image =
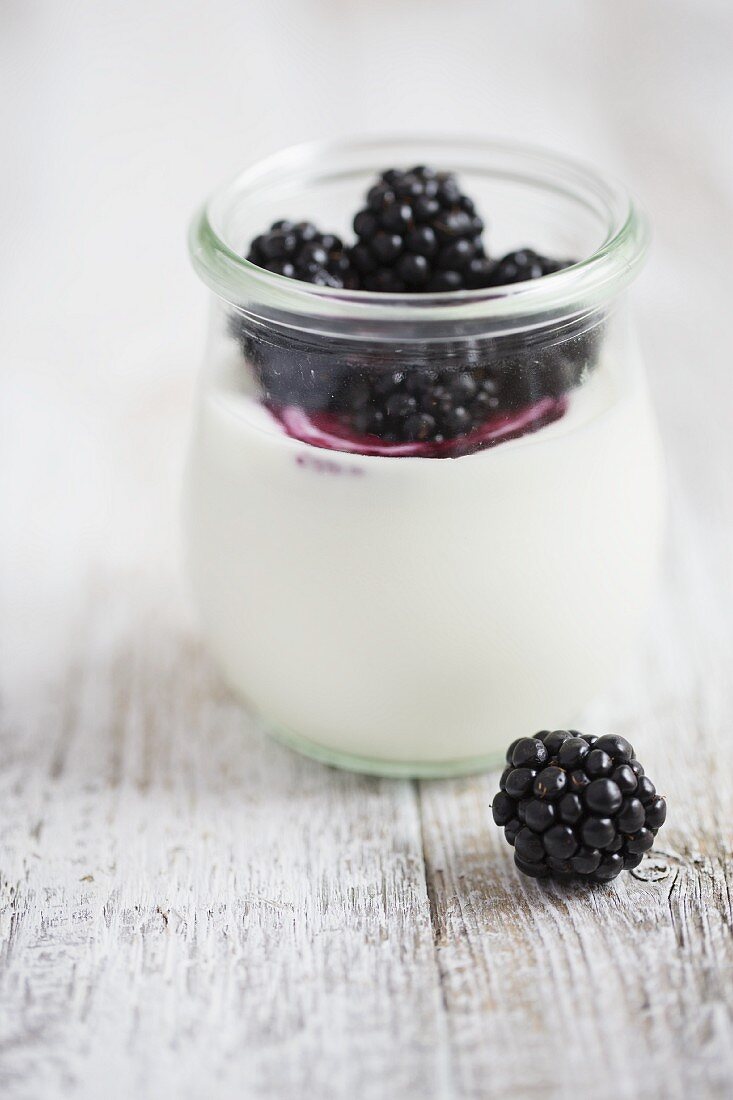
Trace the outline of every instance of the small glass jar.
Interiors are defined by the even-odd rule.
[[[580,164],[519,145],[424,139],[308,145],[285,151],[249,169],[212,198],[191,227],[194,267],[213,293],[211,326],[189,457],[186,530],[188,565],[203,634],[226,679],[280,740],[322,761],[391,777],[455,775],[493,767],[512,738],[572,724],[582,707],[606,686],[639,632],[653,586],[663,520],[663,476],[657,433],[624,292],[639,270],[648,239],[646,221],[625,191]],[[348,238],[352,216],[379,171],[418,163],[453,172],[489,222],[487,241],[493,256],[528,244],[543,254],[577,261],[556,273],[507,286],[442,294],[385,294],[312,285],[263,270],[243,259],[251,239],[279,218],[311,220]],[[401,402],[420,415],[445,415],[446,430],[425,438],[418,419],[406,434],[384,429]]]

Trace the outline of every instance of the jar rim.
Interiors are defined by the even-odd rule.
[[[216,190],[193,219],[189,236],[190,253],[195,270],[210,289],[233,306],[245,309],[258,304],[271,316],[298,318],[299,328],[308,317],[320,328],[319,319],[338,317],[339,324],[399,323],[445,325],[526,325],[549,315],[556,319],[598,309],[632,281],[643,262],[650,239],[649,222],[643,210],[623,185],[579,160],[524,143],[475,138],[422,135],[417,137],[389,136],[307,142],[284,149],[250,165],[227,184]],[[589,256],[566,268],[534,280],[498,287],[437,293],[391,293],[324,287],[288,278],[258,267],[232,249],[216,226],[221,213],[246,200],[270,181],[319,171],[330,157],[353,158],[367,168],[371,154],[376,158],[371,170],[376,174],[382,168],[375,156],[391,151],[397,160],[426,161],[419,153],[427,147],[455,156],[484,157],[483,174],[525,183],[542,183],[605,216],[605,238]]]

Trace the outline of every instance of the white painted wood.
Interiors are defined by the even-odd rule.
[[[407,1095],[441,1095],[444,1020],[427,903],[418,807],[414,787],[337,774],[279,748],[264,737],[220,689],[199,652],[180,630],[141,611],[131,590],[98,597],[76,640],[82,661],[44,698],[21,742],[12,722],[5,732],[3,781],[2,938],[4,945],[0,998],[3,1011],[2,1095],[53,1095],[63,1084],[86,1096],[159,1095],[200,1096],[295,1095],[384,1095],[388,1085]]]
[[[372,4],[305,3],[176,5],[159,0],[64,5],[0,5],[0,83],[12,170],[0,173],[3,256],[1,308],[0,531],[0,1095],[4,1099],[373,1100],[728,1098],[733,1078],[733,677],[733,467],[729,241],[733,236],[730,146],[723,139],[733,100],[728,44],[733,26],[731,5],[529,0],[521,18],[515,4],[389,4],[390,37]],[[383,128],[487,131],[542,141],[614,168],[640,191],[654,217],[657,246],[636,298],[670,469],[672,512],[664,582],[645,646],[585,717],[587,728],[627,732],[671,803],[658,851],[634,875],[593,893],[522,882],[489,815],[496,776],[441,783],[394,783],[343,775],[298,758],[267,740],[221,688],[189,624],[178,562],[178,485],[205,303],[185,265],[183,221],[206,188],[248,158],[303,137]],[[284,56],[276,95],[268,71],[273,50]],[[420,96],[394,92],[397,67]]]

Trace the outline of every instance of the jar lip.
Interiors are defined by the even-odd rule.
[[[649,222],[643,210],[622,184],[578,160],[529,144],[475,138],[422,135],[417,137],[375,137],[302,143],[284,149],[252,164],[211,196],[192,221],[189,239],[191,258],[197,273],[214,292],[232,305],[245,308],[257,302],[281,316],[324,317],[338,316],[340,322],[430,322],[461,323],[526,321],[549,314],[556,318],[598,308],[621,291],[635,276],[644,259],[650,239]],[[335,155],[365,157],[392,150],[397,160],[425,160],[418,155],[427,146],[450,152],[494,158],[500,167],[483,169],[498,177],[524,182],[551,181],[551,187],[588,206],[593,198],[606,218],[606,235],[596,250],[573,265],[539,279],[491,288],[434,293],[391,293],[330,288],[294,280],[262,269],[232,250],[216,227],[216,206],[231,208],[273,177],[313,170]],[[375,174],[382,166],[374,163]]]

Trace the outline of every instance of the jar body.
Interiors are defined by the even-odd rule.
[[[458,774],[494,765],[509,741],[544,728],[564,728],[606,684],[639,633],[653,587],[663,520],[662,461],[642,365],[624,300],[586,314],[580,325],[552,324],[537,336],[514,331],[509,351],[495,338],[422,343],[419,321],[406,344],[361,338],[356,352],[347,334],[327,339],[254,317],[214,298],[209,344],[190,449],[186,491],[186,540],[190,578],[205,640],[228,681],[280,738],[326,761],[386,775]],[[354,372],[371,377],[397,370],[450,381],[452,371],[483,380],[487,363],[495,361],[530,389],[491,420],[493,435],[464,434],[476,444],[446,451],[375,446],[373,433],[335,435],[320,413]],[[574,376],[562,384],[548,383],[547,362],[557,363],[557,347],[573,348]],[[276,402],[283,374],[302,378],[299,400]],[[525,357],[514,355],[519,338]]]

